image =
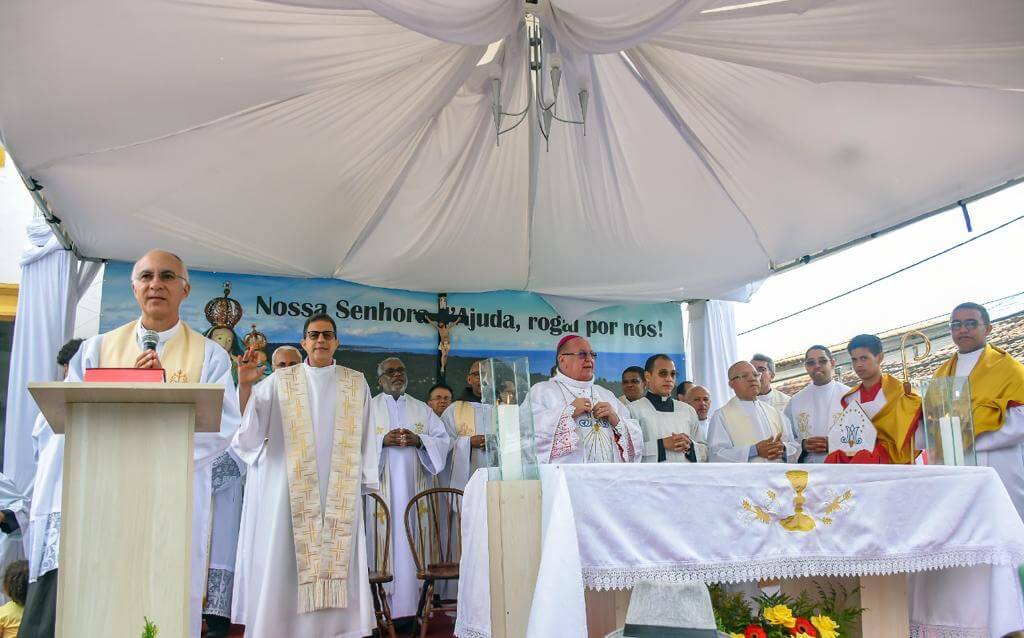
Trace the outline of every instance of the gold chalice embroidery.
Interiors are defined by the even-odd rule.
[[[826,490],[825,500],[809,508],[805,494],[809,480],[809,473],[805,470],[792,470],[786,472],[786,477],[793,490],[793,514],[784,517],[779,511],[781,503],[775,491],[770,489],[765,491],[764,496],[759,502],[745,497],[740,503],[739,518],[745,523],[760,523],[769,525],[775,522],[788,531],[807,532],[814,530],[819,522],[826,526],[831,526],[837,517],[852,510],[854,506],[854,493],[852,489],[846,489],[840,492],[830,489]],[[813,510],[814,516],[809,512]]]

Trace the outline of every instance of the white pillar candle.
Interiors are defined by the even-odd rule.
[[[502,480],[522,480],[523,474],[520,427],[519,418],[519,406],[514,404],[497,404],[498,433],[500,457],[500,462]]]
[[[951,420],[948,416],[939,417],[939,430],[941,441],[942,465],[956,465],[955,460],[954,443]]]
[[[960,466],[964,465],[964,447],[963,436],[960,417],[954,415],[951,419],[951,426],[953,442],[953,448],[955,456],[955,465]]]

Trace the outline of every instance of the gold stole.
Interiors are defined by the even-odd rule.
[[[734,396],[722,409],[725,423],[725,427],[735,447],[739,447],[756,445],[762,439],[754,422],[741,407],[739,399]],[[765,411],[769,423],[775,435],[783,433],[783,424],[777,410],[766,404]]]
[[[359,505],[362,463],[361,452],[363,422],[360,418],[364,385],[363,374],[337,365],[337,397],[328,491],[323,512],[321,510],[317,455],[304,365],[277,371],[276,386],[281,410],[298,583],[298,613],[305,613],[328,608],[346,608],[348,600],[347,579],[357,525],[356,514]]]
[[[987,344],[969,377],[974,427],[976,434],[998,430],[1005,422],[1006,413],[1010,403],[1024,404],[1024,366],[1004,350]],[[934,377],[955,376],[958,355],[955,355],[936,370]]]
[[[915,394],[907,395],[904,391],[903,383],[890,374],[883,374],[881,381],[882,386],[881,391],[886,399],[886,403],[872,419],[878,435],[877,441],[882,444],[889,455],[892,464],[909,464],[913,462],[911,439],[913,433],[912,426],[920,419],[921,397]],[[859,383],[843,396],[843,400],[858,395],[863,383]]]
[[[475,427],[475,412],[471,403],[464,401],[455,401],[454,416],[455,425],[458,437],[467,436],[472,436],[477,434]]]
[[[159,358],[166,374],[166,381],[170,383],[200,383],[205,357],[205,338],[192,330],[183,320],[178,332],[164,344]],[[138,344],[136,327],[137,321],[132,321],[103,335],[100,354],[100,365],[104,367],[113,367],[134,368],[136,360],[143,351]]]

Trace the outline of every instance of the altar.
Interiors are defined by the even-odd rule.
[[[984,467],[864,465],[702,464],[540,466],[540,482],[520,481],[488,484],[486,470],[479,470],[467,486],[463,506],[463,550],[456,635],[467,638],[525,635],[587,638],[587,590],[627,590],[643,580],[729,583],[807,577],[862,577],[862,582],[895,583],[905,600],[877,598],[865,617],[892,603],[910,605],[908,628],[892,627],[893,635],[993,637],[1024,627],[1024,602],[1016,567],[1024,562],[1024,527],[995,471]],[[608,613],[622,618],[623,596],[608,601]],[[495,570],[506,570],[496,581]]]

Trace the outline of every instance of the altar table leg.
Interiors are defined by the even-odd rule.
[[[860,594],[861,606],[866,609],[861,619],[863,636],[875,638],[905,638],[909,635],[908,586],[906,573],[881,576],[861,576],[860,581],[861,590]]]
[[[609,633],[623,627],[632,590],[627,589],[615,590],[594,590],[586,589],[585,594],[587,617],[588,638],[603,638]]]
[[[539,480],[525,481],[491,481],[487,483],[488,533],[492,638],[525,638],[541,556],[541,492]]]

